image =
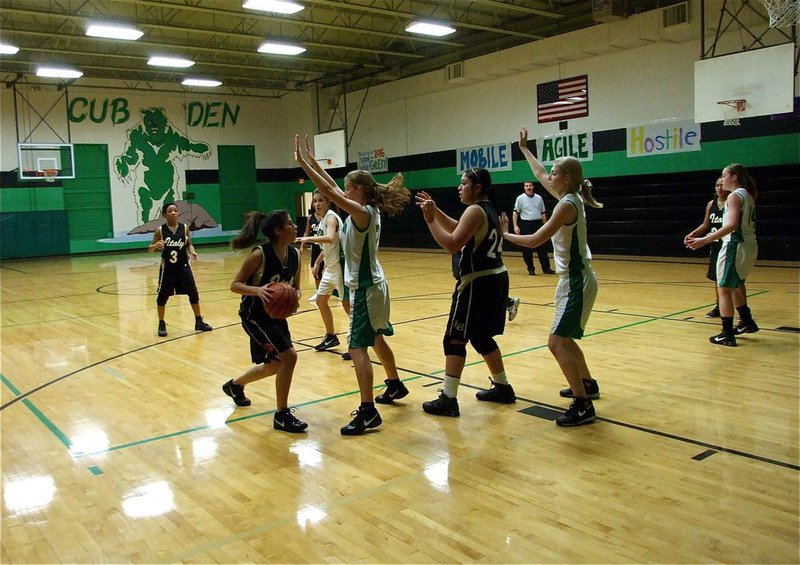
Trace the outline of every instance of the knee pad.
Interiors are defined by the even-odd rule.
[[[484,356],[493,352],[499,348],[495,340],[491,337],[480,337],[469,340],[474,348],[480,355]]]
[[[446,336],[443,340],[443,348],[445,356],[451,355],[466,358],[466,343],[460,343],[454,341],[450,338]]]

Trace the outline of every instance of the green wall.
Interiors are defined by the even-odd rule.
[[[75,144],[75,157],[77,177],[73,180],[56,181],[52,186],[13,186],[0,188],[0,216],[3,241],[0,245],[0,258],[144,248],[142,242],[100,243],[96,240],[113,237],[108,148],[103,144]],[[800,163],[800,132],[703,143],[702,151],[647,157],[628,158],[625,151],[594,152],[592,161],[584,163],[585,175],[594,178],[720,169],[731,162],[742,162],[751,167]],[[241,226],[244,213],[252,209],[268,210],[282,208],[297,216],[296,195],[314,190],[312,183],[299,184],[296,175],[281,175],[292,179],[278,182],[257,182],[254,146],[218,146],[219,166],[219,183],[190,184],[185,190],[194,193],[196,203],[204,207],[227,231],[238,230]],[[454,162],[453,166],[404,171],[406,186],[434,189],[455,187],[458,181]],[[511,170],[492,173],[497,185],[518,183],[531,175],[526,161],[514,161]],[[196,239],[197,244],[228,241],[229,235]],[[392,173],[375,175],[379,182],[390,180]],[[26,242],[20,242],[19,233],[34,233]]]

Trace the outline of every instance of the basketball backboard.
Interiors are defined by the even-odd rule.
[[[695,62],[695,123],[722,121],[725,117],[725,106],[718,103],[727,100],[746,100],[745,108],[738,116],[744,118],[780,114],[793,111],[794,89],[794,47],[791,43],[782,45],[757,49],[701,60]]]
[[[19,180],[68,179],[75,179],[74,154],[74,148],[72,143],[53,143],[49,144],[37,143],[18,143],[19,169]]]
[[[335,130],[330,132],[319,134],[314,136],[314,155],[323,167],[327,169],[332,168],[343,167],[347,165],[347,157],[346,138],[344,130]]]

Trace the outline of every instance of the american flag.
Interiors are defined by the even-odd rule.
[[[571,118],[587,117],[589,113],[588,106],[588,82],[587,75],[586,75],[549,82],[537,84],[537,111],[539,123],[565,120]]]

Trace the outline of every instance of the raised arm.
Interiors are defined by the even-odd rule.
[[[319,191],[341,209],[349,213],[358,227],[365,228],[369,223],[369,211],[359,203],[349,199],[341,189],[324,170],[308,150],[304,153],[301,149],[299,135],[296,133],[294,143],[294,154],[296,162],[306,173]]]
[[[468,207],[452,231],[448,231],[442,224],[429,219],[424,209],[432,204],[424,204],[423,211],[427,223],[432,235],[438,244],[450,254],[456,253],[463,248],[471,237],[483,226],[486,221],[485,213],[479,206],[473,205]]]
[[[313,165],[316,171],[331,184],[336,184],[335,181],[320,164],[315,158],[312,151],[310,147],[308,135],[305,135],[305,145],[306,155],[310,157],[313,161]]]
[[[527,130],[524,126],[520,129],[519,140],[519,146],[521,151],[525,157],[533,173],[537,179],[542,185],[554,198],[559,199],[559,195],[552,189],[547,170],[541,162],[533,154],[528,147],[528,134]]]

